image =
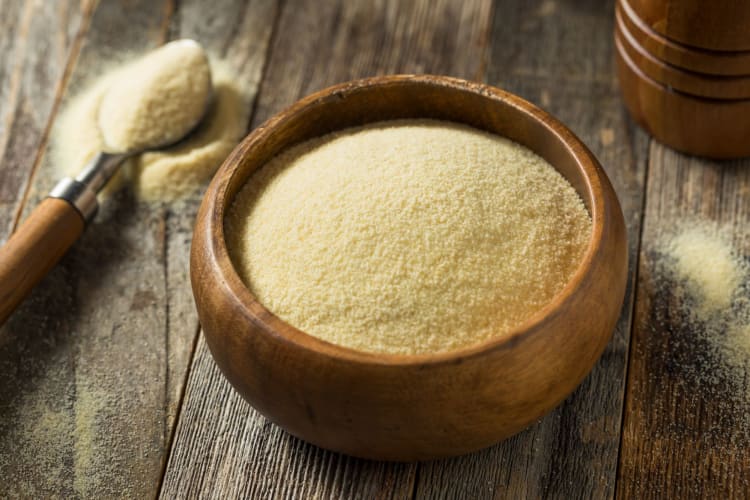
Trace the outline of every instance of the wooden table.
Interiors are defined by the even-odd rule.
[[[403,72],[448,74],[482,81],[508,89],[544,107],[568,124],[599,157],[620,196],[629,230],[631,284],[615,335],[593,372],[563,404],[521,434],[484,451],[450,460],[405,464],[369,462],[327,452],[290,437],[246,405],[218,372],[201,335],[188,284],[188,251],[199,194],[174,205],[147,206],[124,190],[108,202],[82,239],[0,332],[0,497],[252,497],[339,498],[431,497],[472,498],[741,497],[750,495],[750,436],[739,431],[750,418],[750,402],[730,405],[710,391],[690,384],[674,366],[675,346],[666,340],[670,332],[688,329],[678,318],[654,319],[672,296],[649,277],[660,257],[652,250],[654,238],[681,218],[696,216],[734,225],[738,244],[745,244],[750,213],[750,162],[718,163],[682,156],[651,140],[631,122],[620,100],[612,56],[613,2],[600,0],[381,0],[377,1],[173,0],[32,1],[0,0],[0,238],[5,238],[55,182],[48,135],[66,102],[107,64],[178,37],[192,37],[232,65],[254,101],[251,128],[300,97],[333,83],[369,75]],[[681,345],[682,360],[700,346]]]

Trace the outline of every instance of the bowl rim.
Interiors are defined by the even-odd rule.
[[[421,74],[394,74],[359,79],[331,86],[304,97],[255,128],[232,152],[218,170],[204,196],[206,223],[203,234],[208,257],[213,262],[209,272],[218,273],[217,280],[244,318],[277,342],[346,363],[370,365],[411,367],[455,364],[496,351],[511,349],[522,340],[543,333],[545,324],[564,310],[564,305],[575,297],[578,290],[583,288],[592,266],[598,255],[604,251],[603,235],[609,214],[617,209],[617,198],[612,203],[602,193],[609,185],[609,180],[595,156],[573,132],[550,114],[518,96],[490,85],[448,76]],[[588,207],[592,222],[591,235],[585,252],[576,270],[565,286],[543,307],[516,328],[481,342],[453,350],[434,353],[400,354],[361,351],[328,342],[305,332],[284,321],[264,306],[246,286],[235,269],[227,247],[224,229],[225,214],[234,199],[229,199],[227,192],[242,163],[245,152],[268,138],[276,128],[294,121],[307,107],[331,97],[343,98],[350,93],[403,84],[449,89],[460,92],[467,92],[492,101],[497,101],[541,125],[567,152],[574,160],[583,180],[582,188],[586,190],[591,201]]]

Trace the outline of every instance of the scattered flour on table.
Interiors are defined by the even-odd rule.
[[[331,342],[362,351],[413,354],[453,350],[502,335],[523,323],[552,300],[564,287],[578,268],[591,236],[591,218],[575,189],[546,161],[513,141],[458,124],[428,120],[383,122],[337,132],[294,146],[262,167],[239,193],[227,217],[226,230],[230,254],[244,282],[265,306],[284,320],[306,332]]]
[[[17,448],[13,450],[6,449],[4,456],[0,456],[0,477],[10,478],[35,477],[35,475],[25,474],[22,468],[32,464],[39,470],[44,471],[45,484],[38,484],[33,481],[19,481],[3,485],[3,493],[9,497],[40,498],[43,492],[51,490],[64,491],[68,477],[68,471],[65,461],[67,457],[66,451],[72,435],[72,426],[67,412],[61,407],[65,404],[58,401],[51,402],[30,397],[20,404],[15,421],[5,423],[3,431],[9,433],[3,437],[7,442],[14,443]]]
[[[692,356],[699,357],[693,373],[697,380],[710,386],[722,386],[741,400],[747,399],[748,376],[750,372],[750,289],[747,284],[750,279],[750,266],[731,241],[731,232],[705,221],[688,221],[679,225],[672,233],[664,235],[657,241],[656,249],[664,257],[659,260],[656,271],[657,285],[671,287],[670,292],[676,299],[673,303],[687,331],[701,346],[700,350],[691,349]]]

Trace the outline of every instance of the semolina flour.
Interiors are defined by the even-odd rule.
[[[208,59],[201,46],[191,40],[178,40],[158,48],[126,67],[117,78],[113,78],[101,99],[98,109],[98,123],[106,152],[140,151],[171,144],[184,137],[202,117],[211,94],[211,73]]]
[[[406,120],[378,123],[337,132],[291,147],[255,173],[238,195],[225,221],[228,247],[239,274],[256,297],[275,314],[306,333],[349,348],[380,353],[413,354],[449,351],[502,335],[525,322],[564,288],[578,267],[591,236],[591,218],[575,189],[546,161],[513,141],[459,124],[429,120]]]
[[[203,112],[206,82],[213,87],[211,103],[201,123],[183,140],[170,147],[138,154],[127,161],[116,178],[108,186],[109,192],[126,181],[131,185],[137,196],[148,201],[170,201],[189,195],[204,185],[246,132],[250,110],[249,101],[230,70],[218,61],[212,61],[209,70],[201,50],[197,53],[193,44],[178,41],[167,45],[122,68],[107,72],[68,104],[57,122],[52,135],[53,162],[62,175],[75,176],[99,151],[135,149],[151,141],[162,142],[181,136],[198,111]],[[154,63],[163,64],[158,69]]]
[[[740,400],[748,400],[745,391],[747,377],[750,372],[750,295],[748,285],[750,278],[750,267],[731,240],[731,231],[702,220],[692,220],[681,223],[670,233],[659,238],[655,247],[660,257],[655,268],[655,278],[676,300],[668,303],[673,310],[661,313],[679,318],[680,329],[673,332],[675,342],[680,341],[693,346],[688,355],[696,359],[685,360],[683,370],[693,370],[692,377],[705,386],[719,385]]]

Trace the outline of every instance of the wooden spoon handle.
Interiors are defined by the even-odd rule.
[[[55,198],[47,198],[37,207],[0,250],[0,326],[4,323],[22,300],[29,294],[32,289],[54,266],[80,236],[85,228],[84,218],[68,201]]]

